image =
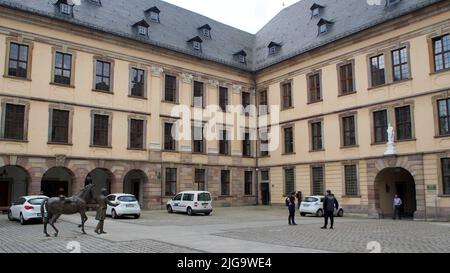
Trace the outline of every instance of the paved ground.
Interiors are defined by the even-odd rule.
[[[381,248],[381,252],[450,252],[450,223],[433,223],[406,221],[374,220],[359,218],[337,218],[336,230],[321,230],[322,219],[311,217],[297,217],[298,226],[287,226],[286,209],[257,207],[245,208],[218,208],[210,217],[200,216],[191,217],[181,214],[168,214],[162,211],[144,212],[140,220],[126,219],[116,220],[108,219],[105,223],[106,235],[98,236],[93,233],[96,222],[91,212],[86,229],[89,235],[82,235],[76,225],[79,221],[79,216],[64,216],[57,224],[61,235],[57,238],[45,238],[42,233],[42,224],[33,224],[22,226],[16,222],[8,222],[6,215],[0,215],[0,252],[19,252],[50,253],[75,251],[88,252],[112,253],[116,252],[177,253],[206,252],[270,253],[275,252],[369,252],[368,243],[371,249]]]

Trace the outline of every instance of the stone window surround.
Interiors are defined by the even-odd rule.
[[[341,163],[341,168],[342,174],[341,172],[342,189],[343,189],[341,198],[361,198],[361,191],[360,176],[360,172],[359,161],[344,161],[342,162]],[[345,166],[351,166],[349,165],[354,165],[356,166],[357,186],[357,194],[355,195],[348,195],[346,194],[345,175]]]
[[[261,94],[262,92],[266,92],[266,104],[267,102],[266,108],[267,106],[266,112],[262,115],[268,115],[270,114],[269,99],[269,88],[267,87],[259,89],[256,93],[257,95],[257,105],[258,109],[257,110],[258,116],[262,116],[261,112],[259,108],[260,106],[260,102]]]
[[[262,155],[261,152],[261,146],[262,140],[259,138],[261,137],[260,135],[261,131],[265,130],[268,138],[267,142],[269,146],[270,144],[270,135],[271,127],[263,127],[258,129],[258,143],[259,147],[258,148],[258,156],[261,158],[266,158],[270,157],[270,151],[267,151],[267,155]],[[295,144],[294,142],[294,146],[295,148]]]
[[[170,123],[174,124],[179,120],[176,118],[163,117],[159,120],[161,120],[161,128],[162,128],[161,132],[161,136],[162,142],[161,140],[162,146],[162,151],[165,152],[175,152],[179,151],[179,140],[178,142],[175,138],[174,140],[175,144],[175,149],[173,150],[165,150],[165,128],[165,123]]]
[[[438,195],[439,197],[450,198],[450,194],[445,195],[443,191],[444,181],[443,182],[442,163],[442,159],[449,158],[450,158],[450,152],[445,152],[437,154],[437,165],[438,183],[438,187],[437,185],[438,191]]]
[[[232,197],[233,195],[233,185],[232,181],[233,181],[232,177],[233,173],[232,169],[226,166],[221,169],[220,170],[219,176],[218,178],[219,186],[220,194],[219,192],[219,197]],[[229,195],[222,195],[222,182],[221,177],[222,179],[221,172],[223,171],[229,171]]]
[[[6,52],[5,56],[4,75],[5,78],[11,78],[20,80],[24,80],[31,81],[32,64],[33,64],[32,58],[33,54],[34,43],[30,40],[26,39],[19,35],[20,36],[12,37],[13,36],[6,37]],[[28,46],[27,67],[27,74],[26,78],[19,77],[13,76],[8,75],[9,68],[10,46],[11,43],[17,43],[19,44]]]
[[[50,104],[49,107],[49,114],[48,139],[48,143],[46,144],[59,145],[73,145],[73,125],[74,107],[69,106],[62,104]],[[52,142],[52,141],[51,137],[52,133],[53,109],[54,110],[60,110],[69,111],[69,115],[68,134],[68,143],[58,143]]]
[[[30,102],[25,100],[19,99],[3,99],[1,100],[0,109],[1,117],[0,136],[0,140],[4,141],[23,142],[28,142],[28,128],[29,118]],[[6,139],[4,138],[5,122],[5,116],[6,104],[10,104],[21,105],[25,106],[24,121],[24,134],[23,132],[24,139],[22,140]]]
[[[247,89],[241,88],[243,89],[239,92],[240,96],[241,104],[243,106],[242,94],[244,93],[248,93],[249,94],[250,102],[249,106],[255,106],[255,99],[256,95],[254,90]],[[244,111],[247,109],[243,109],[241,115],[250,116],[254,117],[256,113],[255,112],[251,110],[249,111]]]
[[[297,187],[296,178],[296,166],[292,165],[293,166],[283,166],[282,169],[282,177],[283,181],[282,185],[283,189],[282,188],[283,197],[287,197],[288,195],[286,193],[286,175],[285,171],[289,169],[292,169],[294,173],[294,191]],[[270,171],[269,174],[270,176]]]
[[[437,103],[439,100],[450,99],[450,90],[449,90],[441,93],[432,97],[432,103],[434,122],[435,134],[435,138],[450,137],[450,135],[440,135],[439,121],[438,108],[438,103]]]
[[[320,167],[322,168],[323,172],[323,190],[325,191],[327,190],[326,179],[326,169],[325,164],[310,164],[309,170],[310,174],[310,192],[312,196],[313,194],[313,168]],[[324,193],[325,195],[325,192]]]
[[[340,136],[340,143],[341,147],[339,148],[343,149],[350,148],[359,147],[358,128],[358,112],[356,111],[351,111],[353,112],[349,112],[343,113],[338,116],[339,120]],[[345,146],[344,143],[344,129],[343,118],[351,117],[352,115],[354,118],[355,128],[355,144],[350,146]]]
[[[219,107],[218,111],[224,113],[228,113],[230,112],[228,108],[228,106],[232,105],[232,101],[233,95],[232,97],[233,92],[232,90],[232,86],[228,84],[224,84],[222,83],[217,86],[217,104]],[[226,88],[227,90],[227,103],[226,108],[228,109],[222,110],[220,107],[220,89],[222,88]]]
[[[244,169],[244,177],[243,181],[244,183],[243,192],[243,196],[247,197],[254,196],[255,196],[255,171],[254,171],[250,168],[248,169]],[[246,185],[245,176],[245,172],[252,172],[251,187],[251,194],[246,194],[245,191],[245,183]]]
[[[202,153],[194,152],[194,137],[192,137],[192,153],[195,154],[207,154],[207,148],[208,150],[207,143],[208,142],[205,138],[204,135],[205,123],[206,125],[207,121],[200,121],[192,120],[191,123],[192,136],[194,136],[194,127],[199,128],[197,127],[201,127],[203,131],[203,151]]]
[[[428,35],[427,38],[428,49],[429,61],[430,75],[433,74],[446,72],[450,71],[450,69],[444,69],[437,71],[436,72],[435,67],[434,50],[433,39],[449,34],[450,34],[450,27],[441,27],[441,28]]]
[[[323,102],[324,96],[324,88],[322,80],[322,69],[316,69],[318,70],[314,70],[306,74],[307,90],[307,104],[312,104],[316,103]],[[310,77],[318,74],[319,76],[319,81],[320,93],[321,97],[320,100],[316,100],[312,101],[311,94],[311,86]]]
[[[128,126],[127,149],[130,150],[137,150],[146,151],[147,149],[147,126],[148,120],[147,122],[147,117],[139,115],[129,115],[128,118]],[[131,120],[139,120],[143,121],[143,147],[141,148],[131,148],[130,146],[131,138],[130,140],[131,134]]]
[[[149,69],[147,66],[135,63],[130,63],[129,66],[129,81],[128,86],[129,84],[128,92],[128,96],[132,98],[143,99],[147,99],[148,97],[148,92],[147,90],[149,85],[148,84],[149,79],[148,72],[149,74]],[[131,91],[132,87],[132,68],[142,70],[144,71],[144,79],[143,96],[141,97],[132,95]]]
[[[400,82],[412,80],[411,59],[410,48],[410,42],[399,42],[394,45],[380,49],[371,53],[366,55],[367,70],[368,78],[368,90],[382,87],[388,85],[395,84]],[[406,48],[407,53],[409,74],[409,78],[397,81],[394,81],[392,51],[402,48]],[[381,55],[385,56],[384,57],[385,71],[385,83],[377,86],[373,86],[372,82],[371,67],[371,58]]]
[[[355,66],[355,59],[351,59],[338,63],[336,66],[337,73],[338,77],[337,76],[338,82],[338,95],[339,97],[352,95],[353,94],[357,93],[356,87]],[[351,64],[352,68],[352,77],[353,87],[353,91],[347,94],[343,94],[343,89],[341,79],[341,72],[340,70],[342,66],[349,65],[347,64]]]
[[[51,71],[51,75],[50,84],[65,87],[75,88],[75,83],[76,65],[76,51],[68,48],[67,47],[67,46],[62,45],[64,46],[56,46],[52,47],[52,56]],[[56,54],[57,52],[66,54],[70,54],[72,56],[71,61],[71,73],[70,84],[68,85],[57,83],[54,81],[55,77],[55,70]]]
[[[309,135],[308,133],[309,151],[310,153],[319,152],[325,151],[325,143],[324,128],[325,130],[324,121],[324,117],[319,117],[314,119],[308,120],[308,129]],[[317,150],[313,150],[313,141],[312,136],[313,138],[312,128],[312,124],[314,123],[318,123],[320,122],[321,123],[321,127],[322,145],[322,149]]]
[[[191,96],[191,107],[197,108],[200,109],[205,109],[208,104],[207,85],[207,81],[206,81],[199,77],[194,77],[191,84],[192,85],[191,88],[192,95]],[[194,90],[195,86],[194,82],[198,82],[203,84],[203,95],[202,108],[196,107],[194,104]]]
[[[415,128],[414,107],[415,103],[414,100],[401,100],[385,105],[379,105],[375,107],[369,109],[370,121],[371,145],[384,145],[387,143],[376,143],[375,140],[373,113],[378,111],[387,110],[388,125],[390,123],[394,129],[395,135],[395,142],[415,141]],[[406,106],[410,106],[411,122],[411,139],[397,140],[397,129],[395,113],[396,108],[404,107]]]
[[[281,127],[281,131],[282,139],[281,137],[282,143],[282,155],[293,155],[297,152],[294,151],[296,150],[295,139],[296,134],[295,131],[295,123],[290,123],[282,126]],[[293,152],[289,152],[289,153],[286,152],[285,137],[285,129],[289,129],[287,128],[292,128],[293,146]]]
[[[250,156],[243,155],[243,150],[242,151],[242,157],[247,158],[253,158],[256,156],[255,151],[255,143],[254,139],[256,139],[255,136],[255,135],[257,131],[256,129],[252,129],[245,127],[241,127],[240,130],[242,133],[241,149],[244,149],[243,148],[243,143],[245,139],[245,134],[248,133],[250,138]]]
[[[218,147],[217,145],[218,151],[218,155],[221,156],[232,156],[232,146],[231,133],[233,133],[233,129],[234,129],[232,125],[221,124],[217,124],[217,130],[218,136],[217,141]],[[220,154],[220,141],[222,137],[221,133],[223,132],[221,131],[226,131],[228,143],[228,149],[227,154]]]
[[[196,170],[204,170],[205,177],[204,180],[205,187],[205,191],[208,191],[208,171],[209,169],[204,167],[203,165],[197,165],[199,166],[195,166],[192,168],[193,176],[193,183],[194,189],[198,189],[198,182],[197,184],[195,178],[195,174]]]
[[[91,121],[90,140],[90,147],[93,148],[112,148],[112,130],[113,116],[113,112],[106,111],[100,110],[91,110]],[[94,135],[94,116],[96,115],[101,115],[108,116],[108,145],[106,146],[102,146],[94,145],[93,139]]]
[[[175,167],[177,166],[173,164],[167,164],[169,165],[165,165],[161,168],[163,169],[162,177],[163,185],[161,195],[162,193],[163,198],[168,198],[168,197],[172,198],[175,196],[166,196],[166,169],[170,168],[175,169],[176,169],[176,194],[177,196],[180,184],[180,173],[179,168]]]
[[[163,103],[178,104],[180,103],[180,74],[176,72],[168,71],[164,70],[163,74],[162,75],[162,101]],[[176,78],[176,86],[175,97],[175,101],[167,101],[165,98],[166,78],[166,76],[172,76]]]
[[[92,91],[104,93],[109,94],[114,94],[114,72],[115,60],[106,56],[95,55],[93,58],[93,73]],[[110,63],[110,86],[109,91],[101,90],[96,89],[96,67],[97,61],[107,62]]]
[[[280,83],[280,111],[288,110],[291,109],[295,108],[294,103],[294,80],[292,79],[288,79],[281,82]],[[290,82],[291,88],[291,106],[287,107],[285,107],[284,102],[283,86],[286,84],[289,84]]]

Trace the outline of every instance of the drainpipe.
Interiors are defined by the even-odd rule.
[[[259,152],[260,148],[259,137],[259,103],[257,89],[256,79],[256,75],[253,71],[253,79],[255,92],[255,96],[256,116],[256,149],[255,154],[256,156],[255,161],[256,165],[255,169],[256,175],[255,181],[256,185],[256,206],[260,205],[259,204]]]

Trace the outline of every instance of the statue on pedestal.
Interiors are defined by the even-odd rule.
[[[395,144],[395,136],[394,129],[390,123],[387,130],[388,138],[388,140],[386,150],[384,154],[385,155],[393,155],[396,153]]]

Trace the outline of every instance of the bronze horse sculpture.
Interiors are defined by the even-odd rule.
[[[50,198],[41,204],[41,214],[43,219],[44,227],[44,233],[47,237],[51,236],[47,233],[47,224],[50,224],[56,233],[53,235],[57,238],[59,231],[54,224],[59,217],[64,214],[69,215],[79,213],[81,217],[81,225],[78,227],[81,227],[83,234],[87,234],[84,229],[84,225],[88,218],[86,215],[87,205],[94,199],[92,191],[95,185],[93,184],[89,184],[83,188],[80,192],[69,198],[59,197]]]

